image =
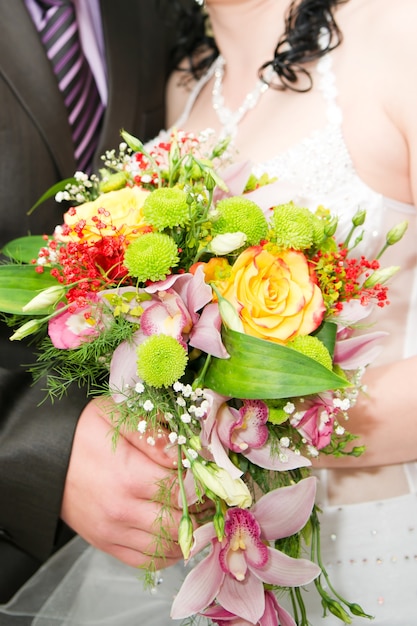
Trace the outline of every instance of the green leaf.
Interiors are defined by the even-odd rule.
[[[322,342],[328,350],[332,357],[333,357],[336,339],[337,327],[337,323],[325,321],[319,326],[318,330],[311,334],[315,336],[315,337],[322,341]]]
[[[71,177],[58,182],[47,190],[36,202],[29,210],[26,215],[31,215],[32,213],[37,207],[48,199],[55,196],[59,191],[64,191],[68,185],[72,185],[77,184],[77,180],[73,177]]]
[[[45,241],[43,237],[39,235],[40,236],[28,236],[15,239],[9,242],[3,247],[2,252],[4,255],[20,263],[29,263],[38,257],[39,250],[45,245]]]
[[[231,358],[225,359],[212,358],[204,382],[206,386],[225,396],[249,399],[268,399],[289,398],[308,395],[332,389],[340,389],[351,385],[347,380],[337,375],[314,360],[291,348],[225,329],[223,333],[223,342]]]
[[[22,311],[22,307],[27,304],[30,300],[42,290],[48,287],[58,284],[56,279],[46,272],[40,274],[36,272],[34,266],[24,265],[0,265],[0,311],[5,313],[21,315],[28,315],[32,317],[38,315],[43,316],[49,312],[52,312],[53,308],[49,311],[44,309],[40,311],[31,311],[27,313]]]

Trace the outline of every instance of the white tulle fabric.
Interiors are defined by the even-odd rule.
[[[390,250],[384,258],[384,265],[401,265],[401,274],[392,284],[390,295],[392,303],[389,310],[380,315],[377,327],[390,333],[379,363],[417,354],[417,228],[415,208],[384,197],[366,185],[357,175],[345,143],[342,130],[342,113],[337,104],[337,96],[330,56],[326,56],[319,62],[317,70],[321,78],[319,87],[323,94],[327,112],[327,124],[284,153],[269,161],[256,166],[256,174],[266,173],[279,178],[288,189],[288,198],[314,209],[321,203],[339,215],[339,233],[342,237],[349,227],[351,218],[359,207],[367,210],[367,231],[361,247],[369,256],[381,247],[385,234],[390,227],[405,219],[409,222],[408,232],[402,243]],[[322,554],[334,585],[341,594],[360,604],[375,617],[374,626],[410,626],[416,621],[417,591],[417,472],[415,463],[403,466],[410,492],[393,498],[340,506],[328,506],[326,494],[326,472],[321,473],[318,500],[322,507]],[[2,611],[4,615],[33,615],[33,626],[132,626],[136,624],[147,626],[166,626],[172,622],[169,617],[171,601],[186,573],[182,563],[161,573],[160,580],[152,592],[144,591],[136,571],[93,549],[77,538],[52,559],[19,593]],[[334,626],[342,623],[332,615],[322,620],[322,610],[314,589],[305,597],[311,626]],[[177,127],[185,120],[202,86],[203,80],[195,89]],[[353,624],[368,623],[356,617]],[[393,420],[400,422],[402,416],[393,416]]]

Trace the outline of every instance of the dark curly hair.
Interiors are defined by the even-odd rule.
[[[332,13],[337,6],[349,0],[292,0],[285,16],[285,31],[278,40],[273,59],[267,60],[259,69],[259,76],[264,80],[264,70],[271,65],[279,80],[273,80],[270,86],[277,89],[290,89],[302,92],[312,88],[312,77],[304,65],[326,54],[338,46],[342,40],[342,35]],[[207,27],[207,16],[195,2],[187,7],[178,0],[172,0],[171,8],[177,13],[176,17],[180,27],[177,33],[177,41],[172,58],[175,69],[179,69],[196,79],[200,78],[211,65],[219,53],[216,44]],[[189,70],[179,68],[179,63],[185,58],[189,60]],[[325,45],[321,44],[320,37],[323,31],[328,34]]]

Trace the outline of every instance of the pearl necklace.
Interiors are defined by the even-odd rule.
[[[222,126],[220,138],[229,137],[233,138],[237,135],[238,125],[247,112],[255,107],[261,95],[267,91],[270,86],[259,78],[253,90],[248,93],[239,107],[236,111],[231,111],[224,103],[224,99],[222,91],[225,63],[224,59],[220,54],[214,62],[214,82],[212,92],[212,105]],[[266,72],[266,78],[267,82],[271,78],[273,71],[269,65]]]

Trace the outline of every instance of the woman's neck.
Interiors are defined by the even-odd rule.
[[[238,2],[231,0],[208,0],[207,7],[216,43],[225,61],[225,74],[224,81],[226,95],[228,90],[228,83],[232,74],[233,84],[242,86],[241,92],[247,92],[256,80],[258,69],[265,62],[272,59],[279,37],[284,30],[284,24],[285,14],[289,4],[289,0],[245,0]],[[236,104],[242,98],[237,93]]]

